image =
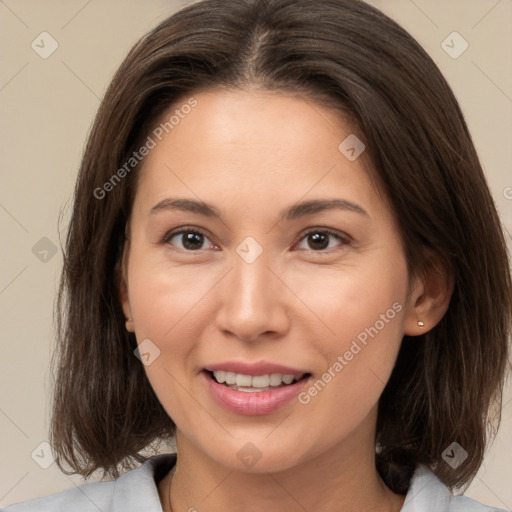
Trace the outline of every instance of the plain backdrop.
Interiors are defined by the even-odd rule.
[[[84,143],[100,100],[114,72],[133,44],[160,21],[189,2],[152,0],[148,1],[92,0],[69,1],[47,0],[0,0],[0,29],[1,65],[0,69],[1,153],[0,221],[1,237],[0,303],[2,327],[0,368],[0,506],[59,491],[84,482],[80,477],[63,475],[55,464],[42,468],[52,461],[47,447],[51,382],[49,363],[54,341],[52,313],[62,259],[59,246],[58,214],[63,207],[67,219],[75,180]],[[436,62],[452,87],[463,109],[506,229],[512,233],[512,71],[509,58],[512,45],[512,2],[508,0],[372,0],[374,4],[401,24],[416,37]],[[503,401],[502,422],[498,436],[488,452],[484,464],[467,492],[472,498],[497,507],[512,509],[512,389],[509,382]],[[44,59],[41,55],[57,45],[56,50]]]

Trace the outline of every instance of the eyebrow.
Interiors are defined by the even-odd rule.
[[[342,199],[315,199],[294,204],[280,212],[279,221],[288,221],[325,211],[332,210],[342,210],[357,213],[365,216],[370,217],[368,213],[360,206],[352,202]],[[159,202],[150,209],[149,216],[164,211],[175,210],[189,212],[212,218],[222,219],[222,214],[220,210],[214,206],[205,202],[191,199],[179,198],[166,198]]]

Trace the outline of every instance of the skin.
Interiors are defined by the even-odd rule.
[[[178,460],[170,488],[170,473],[158,484],[164,511],[207,510],[211,512],[230,510],[259,511],[399,511],[405,497],[393,493],[381,480],[375,468],[375,435],[378,400],[391,374],[403,335],[418,335],[432,328],[446,312],[451,291],[446,279],[431,275],[422,281],[410,279],[395,221],[383,197],[379,195],[362,166],[362,157],[350,162],[337,147],[353,130],[341,116],[311,101],[277,92],[219,90],[194,94],[198,104],[150,152],[144,162],[127,231],[129,239],[124,251],[121,296],[125,315],[132,318],[138,343],[149,338],[161,353],[145,370],[157,397],[177,425]],[[307,370],[316,382],[351,345],[353,340],[396,303],[403,307],[323,389],[305,405],[295,399],[274,413],[250,417],[226,410],[213,399],[199,372],[207,365],[226,361],[271,362]],[[280,210],[302,200],[340,198],[359,205],[367,214],[344,210],[328,210],[290,221],[279,221]],[[222,213],[222,220],[170,209],[151,214],[152,206],[168,197],[200,199],[217,207]],[[262,247],[262,254],[249,264],[235,250],[250,235]],[[187,225],[206,234],[190,249],[181,233],[165,239],[165,235]],[[327,227],[350,239],[346,243],[330,235],[323,248],[304,233],[310,229],[321,233]],[[262,457],[248,468],[236,454],[250,441]]]

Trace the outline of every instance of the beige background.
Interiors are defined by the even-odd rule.
[[[50,381],[48,365],[53,343],[52,310],[62,260],[60,250],[52,255],[52,247],[59,244],[57,217],[62,207],[66,218],[84,141],[101,97],[113,73],[131,46],[139,37],[172,12],[189,2],[97,0],[66,1],[0,0],[0,41],[2,64],[0,72],[1,148],[0,228],[2,233],[0,283],[2,330],[0,368],[0,506],[65,489],[83,482],[79,477],[63,475],[54,464],[44,470],[32,458],[45,462],[51,454],[41,443],[47,439]],[[382,9],[412,33],[434,58],[452,86],[466,116],[504,223],[512,233],[512,131],[512,72],[510,64],[512,4],[511,0],[373,0],[373,4]],[[509,383],[504,399],[501,429],[467,495],[491,505],[512,509],[512,390]],[[31,42],[43,31],[48,31],[58,43],[58,49],[45,60],[31,48]],[[470,46],[455,60],[442,49],[441,42],[454,31],[458,31]]]

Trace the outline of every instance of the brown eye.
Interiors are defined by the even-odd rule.
[[[179,249],[185,251],[192,252],[205,249],[203,245],[208,238],[206,235],[198,231],[186,229],[182,229],[182,230],[171,233],[165,237],[164,242],[175,246]]]
[[[339,246],[343,246],[349,243],[348,239],[340,234],[337,233],[330,230],[322,229],[314,229],[304,234],[301,240],[305,240],[307,246],[300,248],[316,252],[324,251],[333,247],[330,243],[334,239],[337,241]]]

